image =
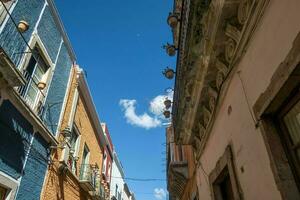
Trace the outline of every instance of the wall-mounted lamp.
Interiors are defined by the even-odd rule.
[[[179,21],[179,17],[178,14],[174,13],[172,13],[170,12],[168,17],[167,20],[168,25],[173,29],[176,28],[177,25]]]
[[[21,20],[18,24],[18,30],[22,33],[26,32],[29,28],[29,26],[28,22],[27,22],[23,20]]]
[[[172,103],[172,101],[167,98],[166,99],[164,102],[165,108],[168,109],[171,107]]]
[[[175,74],[177,73],[172,69],[168,67],[162,72],[164,76],[168,79],[173,79]]]
[[[164,116],[166,116],[164,117],[168,119],[169,117],[170,119],[171,113],[169,110],[165,110],[163,113]]]
[[[61,133],[64,138],[63,141],[62,141],[56,146],[50,146],[50,149],[55,149],[59,148],[64,149],[67,143],[70,141],[71,137],[71,131],[69,127],[66,127]]]
[[[175,56],[177,48],[176,50],[176,47],[173,45],[171,45],[168,43],[162,47],[165,49],[166,49],[167,54],[170,56]]]

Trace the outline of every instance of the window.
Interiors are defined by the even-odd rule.
[[[118,191],[118,185],[116,183],[115,192],[115,197],[117,197]]]
[[[294,98],[292,98],[290,102],[282,109],[279,115],[279,119],[280,127],[282,130],[282,143],[283,141],[285,147],[286,153],[293,169],[294,169],[294,174],[296,179],[300,181],[300,93],[296,94]]]
[[[5,188],[1,186],[0,187],[0,200],[5,200],[8,193],[8,192],[7,188]]]
[[[8,11],[14,2],[14,0],[7,0],[9,1],[5,1],[0,2],[0,25],[2,24],[5,19],[5,18],[7,14],[7,12],[5,8],[6,6],[7,10],[8,8]],[[3,2],[3,4],[1,3]],[[5,6],[4,8],[4,4]]]
[[[34,48],[33,47],[33,52],[28,62],[25,66],[23,70],[23,74],[26,80],[26,85],[19,88],[19,92],[26,102],[32,109],[37,111],[39,115],[40,114],[42,105],[43,104],[43,100],[45,97],[43,90],[44,90],[47,84],[48,76],[50,67],[45,60],[42,54],[41,48],[36,44]]]
[[[19,184],[17,181],[6,174],[2,172],[0,172],[0,200],[4,200],[15,199],[15,196],[17,188]]]
[[[107,160],[107,156],[106,152],[104,152],[103,165],[102,172],[105,176],[106,172],[106,166],[107,162],[106,164]]]
[[[108,167],[107,177],[108,175],[107,179],[109,183],[110,181],[110,172],[111,164],[109,162]]]
[[[80,178],[83,180],[90,180],[90,169],[91,171],[89,164],[89,157],[90,153],[88,148],[86,144],[84,147],[84,149],[82,159],[80,174]]]
[[[222,157],[221,157],[217,163],[219,163],[217,167],[213,170],[209,176],[209,178],[211,186],[211,190],[215,200],[237,200],[241,199],[240,196],[241,192],[237,182],[236,176],[233,163],[233,159],[231,150],[230,146],[228,146],[225,151],[225,152]]]

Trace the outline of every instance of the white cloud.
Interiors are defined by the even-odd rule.
[[[151,100],[149,108],[150,112],[157,116],[161,118],[164,118],[163,115],[162,116],[165,107],[164,102],[166,99],[167,98],[172,101],[173,99],[173,91],[170,92],[169,91],[167,95],[159,95],[154,98]]]
[[[137,115],[136,112],[136,100],[122,99],[121,99],[119,103],[123,108],[125,113],[124,114],[127,121],[130,124],[147,129],[153,128],[157,127],[161,125],[161,121],[156,117],[152,117],[145,113],[141,115]]]
[[[166,191],[162,188],[155,188],[154,191],[154,195],[156,199],[160,200],[165,199],[167,194],[166,195]]]
[[[163,115],[163,111],[165,107],[164,102],[166,98],[170,99],[172,102],[173,98],[173,91],[167,93],[167,95],[159,95],[153,98],[150,102],[149,108],[150,114],[146,113],[146,112],[140,115],[139,116],[136,112],[136,107],[137,101],[133,99],[121,99],[119,103],[119,105],[123,108],[124,112],[124,115],[127,121],[127,123],[140,127],[147,129],[153,128],[161,126],[163,120],[165,119]]]

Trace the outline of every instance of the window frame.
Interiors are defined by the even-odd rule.
[[[278,112],[286,102],[288,102],[291,95],[294,90],[298,90],[300,86],[300,31],[295,37],[291,45],[292,45],[285,57],[278,65],[276,69],[273,73],[269,83],[265,89],[261,93],[253,105],[253,109],[255,116],[258,120],[261,133],[270,161],[270,165],[275,181],[277,187],[283,199],[289,200],[300,199],[300,192],[299,181],[295,178],[293,166],[290,162],[285,149],[285,145],[283,141],[280,125],[277,118]]]
[[[217,162],[215,167],[209,175],[209,179],[212,199],[215,200],[223,200],[220,196],[220,191],[218,191],[218,182],[223,174],[226,167],[228,171],[228,175],[230,179],[232,192],[235,200],[241,200],[242,195],[242,191],[239,185],[235,169],[231,147],[229,144],[226,148],[224,153]]]
[[[7,188],[7,193],[5,199],[6,200],[14,200],[15,198],[16,192],[17,194],[17,189],[20,183],[21,182],[17,181],[4,173],[0,171],[0,185],[5,188]]]
[[[278,114],[276,114],[277,119],[274,120],[278,122],[278,134],[282,143],[283,147],[292,171],[294,175],[294,177],[296,181],[297,187],[300,188],[300,161],[295,152],[293,149],[292,140],[291,142],[290,134],[286,125],[283,118],[292,109],[296,104],[300,102],[300,91],[296,91],[296,94],[292,93],[287,99],[283,106],[279,109]]]
[[[49,86],[51,82],[52,72],[54,68],[55,64],[52,61],[42,41],[38,35],[37,33],[33,33],[32,37],[29,44],[30,48],[29,50],[29,46],[26,50],[26,52],[30,51],[30,49],[34,49],[37,47],[39,51],[39,53],[44,62],[48,67],[48,68],[44,74],[42,80],[46,82],[46,86],[43,90],[39,90],[38,93],[43,93],[44,95],[44,101],[47,97],[48,91],[50,87]],[[22,74],[24,74],[27,68],[32,57],[32,53],[25,53],[22,59],[18,68]],[[39,101],[42,99],[41,94],[37,94],[37,95],[34,102],[32,106],[30,106],[33,111],[37,111],[37,110],[40,105],[39,106]],[[26,99],[28,94],[27,94],[29,86],[27,86],[24,96],[25,100]],[[31,80],[37,67],[35,66],[32,74],[30,78]],[[42,105],[44,105],[44,102],[42,102]]]

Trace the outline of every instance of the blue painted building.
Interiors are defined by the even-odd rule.
[[[44,182],[44,178],[49,164],[50,147],[58,145],[57,137],[65,104],[73,66],[75,62],[75,56],[52,0],[8,0],[0,2],[0,137],[0,199],[34,200],[40,198]]]

